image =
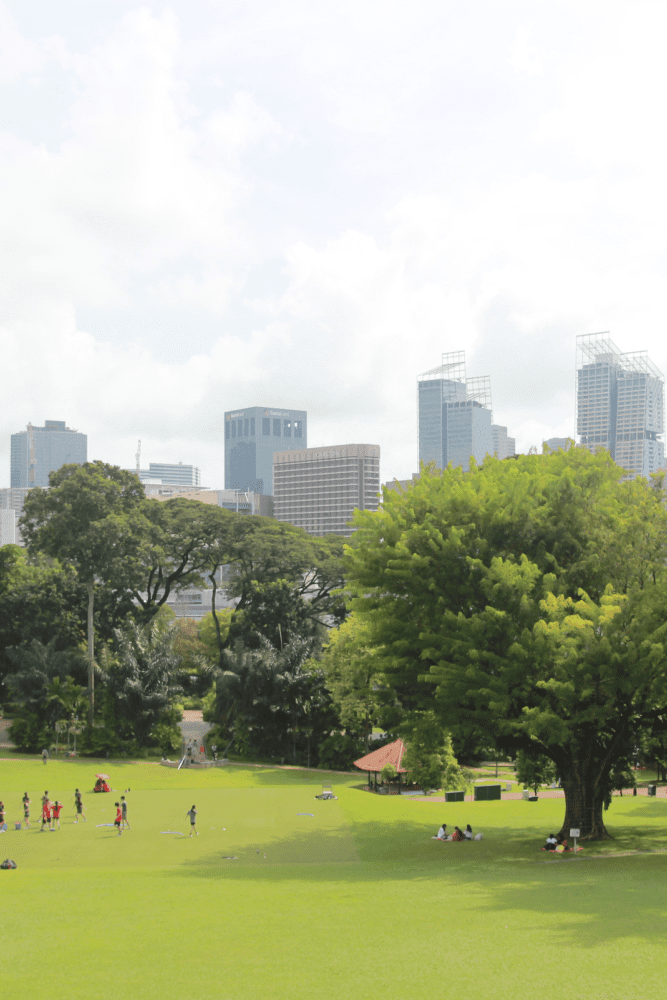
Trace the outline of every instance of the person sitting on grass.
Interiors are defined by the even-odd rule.
[[[438,831],[435,839],[442,840],[448,840],[447,827],[446,823],[443,823]]]
[[[554,851],[558,843],[557,837],[552,833],[546,838],[545,849],[548,851]]]
[[[469,823],[466,827],[465,831],[463,831],[463,835],[465,840],[473,840],[473,832]]]
[[[455,826],[455,830],[451,837],[451,841],[461,842],[465,839],[462,832],[458,826]]]

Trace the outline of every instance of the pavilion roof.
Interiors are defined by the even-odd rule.
[[[371,772],[380,772],[386,764],[392,764],[398,773],[407,773],[405,768],[401,767],[401,761],[406,749],[404,743],[400,738],[395,741],[382,747],[355,761],[354,765],[361,770]]]

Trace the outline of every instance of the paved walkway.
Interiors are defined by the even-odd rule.
[[[203,714],[201,710],[184,710],[182,720],[179,724],[182,733],[183,741],[187,744],[190,740],[194,740],[199,748],[204,742],[206,735],[213,726],[209,723],[203,721]]]
[[[564,798],[564,791],[561,789],[544,789],[539,792],[539,799],[560,799]],[[423,802],[431,802],[442,803],[446,801],[445,796],[421,796],[410,796],[414,801]],[[523,800],[523,792],[509,792],[501,791],[502,800]],[[656,797],[667,797],[667,786],[658,786],[656,790]],[[639,787],[637,790],[637,796],[648,796],[648,789],[645,787]],[[623,797],[633,797],[633,791],[626,788],[623,792]],[[474,795],[465,796],[465,801],[474,801]],[[613,791],[612,796],[620,796],[621,792]],[[447,803],[451,805],[454,803]]]
[[[14,747],[14,745],[11,741],[9,735],[8,730],[12,720],[0,719],[0,747],[10,749]]]

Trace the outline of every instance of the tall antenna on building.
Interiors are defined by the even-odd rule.
[[[141,444],[141,440],[139,440],[136,455],[136,474],[139,479],[140,476],[140,464]]]

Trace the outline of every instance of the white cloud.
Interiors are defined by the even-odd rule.
[[[0,341],[8,400],[0,427],[0,456],[8,483],[8,434],[31,421],[60,418],[89,433],[90,454],[131,465],[138,437],[147,460],[195,461],[210,485],[222,485],[221,413],[233,406],[271,404],[308,408],[311,444],[359,441],[382,444],[382,475],[404,477],[417,469],[415,379],[447,350],[466,349],[470,374],[491,374],[495,414],[523,448],[572,431],[575,335],[606,328],[624,349],[648,348],[659,365],[667,363],[662,327],[667,202],[660,102],[667,76],[660,54],[662,8],[648,3],[632,18],[620,5],[560,6],[482,3],[473,9],[433,2],[314,5],[296,0],[200,11],[178,0],[163,13],[124,4],[105,14],[104,31],[78,31],[66,21],[41,35],[41,19],[23,28],[0,18],[1,87],[15,110],[57,91],[62,103],[48,120],[49,141],[41,139],[31,114],[0,132],[0,187],[7,193],[0,227]]]

